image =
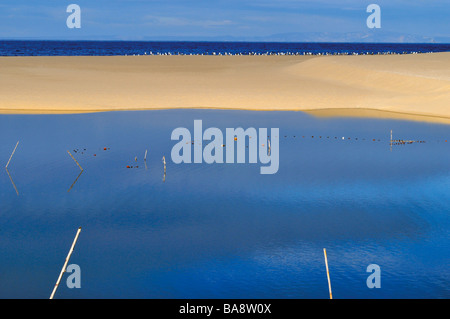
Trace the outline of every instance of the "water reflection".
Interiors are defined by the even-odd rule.
[[[0,116],[0,158],[6,162],[11,153],[7,141],[20,137],[22,151],[14,156],[14,182],[10,174],[0,177],[0,297],[47,298],[76,227],[83,225],[83,234],[71,259],[82,268],[82,289],[58,288],[58,298],[162,298],[329,298],[322,248],[327,249],[334,298],[432,298],[449,296],[446,252],[449,246],[450,176],[449,125],[379,119],[315,118],[299,112],[257,112],[237,111],[173,110],[169,111],[129,112],[50,116]],[[192,127],[194,119],[202,119],[206,127],[217,127],[223,131],[228,127],[280,128],[280,169],[275,175],[261,175],[257,164],[171,164],[171,131],[178,127]],[[369,290],[365,285],[367,265],[377,263],[382,269],[382,290]],[[74,166],[66,152],[81,144],[83,152],[72,153],[83,166],[75,179]],[[399,138],[427,142],[391,146],[390,130]],[[147,148],[151,151],[133,163],[133,168],[127,168],[133,158]],[[11,185],[19,193],[14,183],[20,185],[20,197],[12,195]],[[23,289],[17,282],[27,282],[27,290]],[[166,178],[167,165],[170,170],[170,178]]]
[[[80,176],[81,176],[84,171],[85,170],[81,170],[80,172],[72,184],[68,190],[68,192],[70,192],[78,180]]]
[[[19,193],[17,188],[10,174],[8,169],[7,168],[6,166],[5,169],[7,173],[14,188],[17,194],[18,197],[19,195]]]

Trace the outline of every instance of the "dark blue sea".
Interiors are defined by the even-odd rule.
[[[255,42],[185,42],[181,41],[171,42],[114,41],[13,41],[0,41],[0,56],[102,56],[125,55],[143,55],[160,54],[183,55],[195,54],[202,55],[223,55],[227,54],[258,55],[284,54],[288,55],[325,54],[396,54],[437,52],[450,51],[450,44],[372,43],[277,43]]]

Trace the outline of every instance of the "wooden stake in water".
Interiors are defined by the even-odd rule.
[[[162,160],[164,165],[164,169],[163,182],[165,182],[166,174],[166,165],[165,156],[163,156]]]
[[[70,258],[76,243],[79,235],[81,231],[81,227],[79,227],[74,240],[67,256],[64,264],[60,274],[58,278],[52,293],[49,299],[53,299],[54,295],[55,294],[60,282],[64,272],[66,271],[67,264]]]
[[[146,161],[147,155],[147,151],[146,149],[144,157],[144,161]]]
[[[390,130],[390,150],[392,153],[393,138],[392,130]]]
[[[82,172],[83,171],[85,171],[83,169],[77,161],[72,155],[69,151],[67,151],[68,153],[76,163]]]
[[[20,141],[18,141],[8,161],[5,167],[6,168],[8,168],[8,166],[18,146],[19,142]]]
[[[323,249],[324,253],[325,261],[327,274],[328,282],[329,289],[330,299],[332,299],[332,294],[330,278],[328,266],[326,250],[325,248]]]

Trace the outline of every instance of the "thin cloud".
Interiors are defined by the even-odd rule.
[[[179,17],[165,17],[152,15],[148,15],[143,18],[144,25],[151,26],[153,25],[158,26],[164,26],[181,27],[186,26],[205,27],[209,27],[226,26],[234,24],[231,20],[223,19],[225,20],[204,20],[190,19]]]

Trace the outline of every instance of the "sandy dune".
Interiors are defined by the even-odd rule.
[[[305,110],[320,116],[362,116],[401,117],[403,113],[418,119],[450,123],[450,52],[430,54],[363,56],[159,56],[75,57],[0,57],[0,113],[65,113],[174,108],[209,108],[267,110]]]

